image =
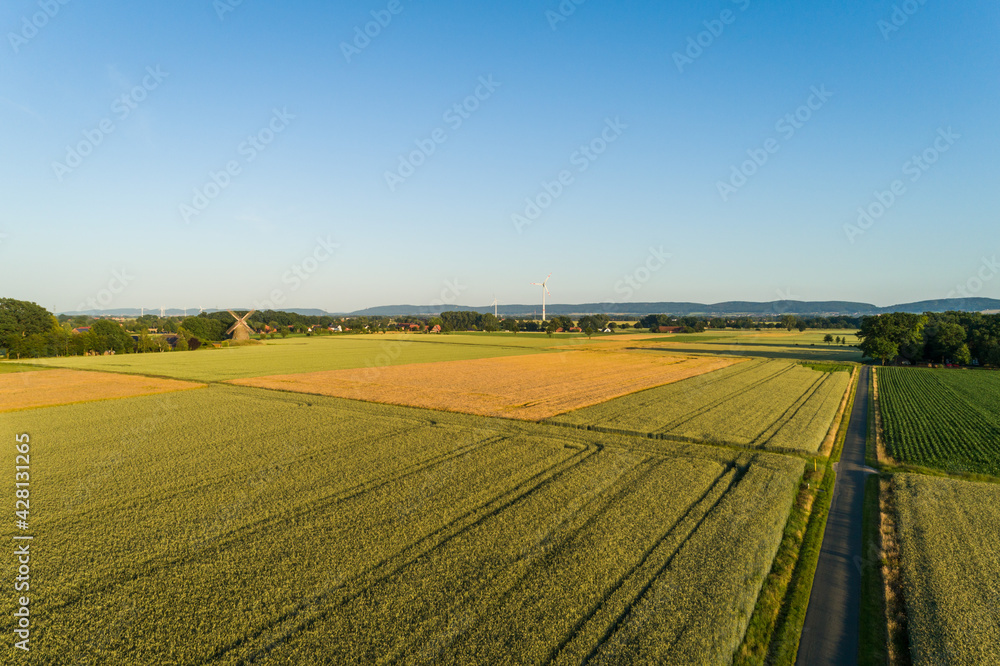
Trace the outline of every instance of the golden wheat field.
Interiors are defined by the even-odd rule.
[[[318,372],[232,380],[234,384],[401,405],[527,420],[538,420],[649,388],[671,383],[733,365],[738,359],[722,358],[568,351],[536,355]]]
[[[82,402],[149,395],[201,387],[199,383],[136,376],[72,370],[56,369],[50,370],[0,374],[0,412],[4,412]]]

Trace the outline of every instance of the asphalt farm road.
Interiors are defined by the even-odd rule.
[[[870,472],[865,466],[865,453],[868,419],[869,367],[864,366],[861,370],[857,392],[841,457],[837,468],[833,498],[825,531],[796,662],[797,666],[850,665],[857,664],[859,650],[863,503],[866,478]]]

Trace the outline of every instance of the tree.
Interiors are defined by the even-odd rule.
[[[953,355],[954,362],[961,365],[970,365],[972,358],[968,345],[963,343]]]
[[[585,331],[589,328],[594,332],[603,330],[609,326],[609,318],[605,315],[602,314],[598,315],[589,315],[582,317],[576,325]]]
[[[182,321],[182,326],[190,335],[202,341],[222,341],[226,336],[225,332],[229,326],[219,319],[207,317],[203,315],[192,317],[188,317]]]
[[[952,359],[963,346],[967,352],[969,348],[966,344],[967,333],[964,327],[957,323],[947,322],[928,329],[929,335],[926,346],[927,355],[944,362],[948,359]]]
[[[35,303],[5,298],[0,300],[0,346],[9,349],[12,354],[21,354],[27,337],[47,333],[59,324],[51,313]],[[37,352],[38,345],[36,341],[31,344],[31,348]]]
[[[835,338],[829,333],[824,336],[823,341],[828,344],[833,343],[834,339]],[[839,342],[839,337],[837,339]]]
[[[923,329],[928,317],[904,313],[889,313],[880,315],[863,317],[856,335],[861,341],[858,346],[866,357],[885,360],[899,356],[912,360],[922,357],[923,351]]]
[[[113,351],[117,353],[127,353],[134,350],[135,344],[132,338],[122,326],[114,321],[106,319],[96,321],[91,327],[90,334],[93,339],[93,349],[98,352]]]
[[[550,339],[557,330],[558,327],[555,321],[550,321],[544,330]]]
[[[511,332],[516,335],[520,328],[519,323],[516,319],[508,318],[503,320],[502,325],[504,330]]]
[[[797,321],[796,327],[800,332],[804,332],[807,328],[806,322],[801,319]]]
[[[894,342],[885,338],[874,338],[871,342],[869,350],[864,353],[873,358],[880,359],[883,366],[889,360],[893,359],[898,355],[899,351],[898,345]]]
[[[669,316],[664,314],[649,314],[651,315],[646,315],[639,319],[635,326],[637,328],[647,328],[653,331],[657,330],[659,326],[666,326],[670,325],[671,321]]]

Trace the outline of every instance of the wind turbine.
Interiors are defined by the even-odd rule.
[[[495,318],[499,315],[497,310],[498,306],[498,301],[494,294],[494,298],[491,304],[494,308],[494,312]]]
[[[542,290],[542,307],[543,305],[542,321],[545,322],[546,320],[546,312],[545,308],[546,300],[546,294],[551,295],[547,288],[547,282],[551,276],[551,272],[542,283],[529,283],[533,286],[540,286]]]

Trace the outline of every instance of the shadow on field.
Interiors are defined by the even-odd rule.
[[[629,350],[650,351],[674,354],[684,353],[794,360],[835,361],[861,362],[862,356],[859,350],[833,346],[785,345],[762,342],[730,344],[707,342],[701,345],[681,344],[661,346],[630,347]]]

